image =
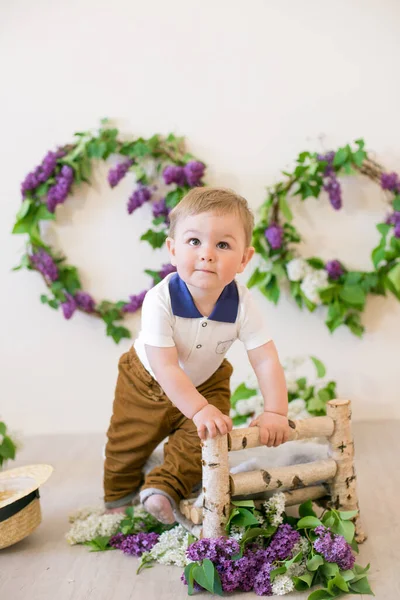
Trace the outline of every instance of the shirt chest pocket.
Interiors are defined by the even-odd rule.
[[[218,354],[225,354],[228,350],[235,340],[233,338],[228,340],[224,341],[217,342],[216,348],[215,352]]]

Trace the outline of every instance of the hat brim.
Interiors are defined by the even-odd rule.
[[[8,495],[2,500],[0,499],[0,509],[5,507],[26,496],[41,486],[49,478],[53,471],[53,467],[45,464],[38,464],[34,465],[29,465],[3,471],[0,471],[0,498],[3,491]]]

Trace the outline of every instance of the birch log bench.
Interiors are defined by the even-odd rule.
[[[226,435],[220,435],[202,442],[203,488],[203,507],[196,507],[193,500],[184,500],[179,504],[182,514],[196,524],[203,524],[202,537],[213,538],[226,534],[225,529],[231,509],[231,498],[280,490],[285,494],[287,506],[299,504],[309,499],[317,500],[327,496],[327,505],[338,510],[359,510],[354,463],[354,447],[351,429],[351,403],[347,400],[332,400],[327,403],[327,416],[310,418],[303,420],[289,421],[290,432],[288,441],[319,437],[327,437],[329,447],[329,458],[303,464],[231,474],[229,472],[228,452],[261,446],[258,427],[234,429]],[[355,540],[360,543],[366,539],[358,514],[353,520],[355,525]]]

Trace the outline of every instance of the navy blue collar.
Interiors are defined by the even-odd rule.
[[[172,311],[175,316],[187,318],[203,318],[203,316],[196,307],[186,283],[175,273],[170,279],[168,284],[171,301]],[[233,281],[225,287],[220,295],[212,312],[208,319],[210,320],[229,323],[234,323],[237,317],[239,302],[239,296],[236,283]]]

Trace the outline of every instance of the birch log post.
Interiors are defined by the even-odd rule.
[[[356,484],[356,475],[354,463],[354,445],[351,427],[351,404],[349,400],[332,400],[327,403],[327,414],[334,422],[334,430],[332,434],[328,439],[330,456],[334,459],[337,465],[337,470],[335,475],[329,483],[330,487],[331,503],[332,507],[338,510],[348,511],[353,510],[359,511],[359,507]],[[359,513],[353,520],[355,527],[355,538],[357,542],[361,543],[367,538],[362,528]]]
[[[218,435],[202,442],[202,467],[203,489],[203,530],[202,534],[204,538],[215,538],[226,534],[225,529],[229,517],[230,507],[230,489],[227,435]]]

